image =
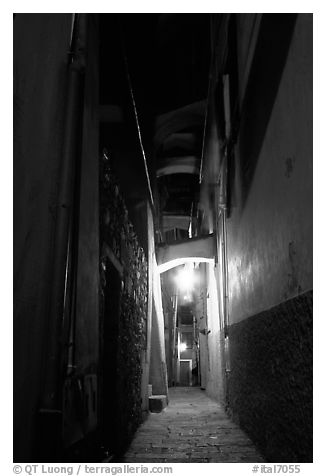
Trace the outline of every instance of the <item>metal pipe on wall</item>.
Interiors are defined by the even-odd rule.
[[[83,74],[85,66],[86,33],[87,29],[87,14],[79,14],[74,16],[73,23],[74,28],[71,51],[69,51],[67,98],[66,103],[66,118],[63,141],[62,162],[59,180],[59,186],[56,211],[56,224],[54,240],[53,266],[52,283],[49,309],[48,338],[46,346],[44,373],[44,381],[39,414],[39,421],[40,425],[38,437],[38,445],[43,447],[38,449],[46,457],[45,452],[49,453],[52,461],[55,448],[58,444],[58,434],[61,430],[62,402],[62,375],[63,335],[67,281],[67,264],[69,244],[69,232],[71,225],[74,197],[74,193],[76,186],[76,164],[78,148],[78,136],[80,121],[80,112],[83,99]]]

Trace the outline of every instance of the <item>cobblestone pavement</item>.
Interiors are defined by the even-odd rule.
[[[123,462],[135,463],[184,462],[264,462],[262,458],[251,441],[239,427],[228,418],[221,405],[212,400],[199,387],[179,387],[169,389],[169,406],[160,414],[151,413],[146,421],[141,425],[124,457]]]

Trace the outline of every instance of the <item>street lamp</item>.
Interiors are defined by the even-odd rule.
[[[187,344],[185,342],[181,342],[179,345],[179,351],[182,352],[186,350],[187,348]]]
[[[180,290],[185,292],[193,289],[195,281],[195,276],[192,262],[188,264],[185,264],[183,268],[180,270],[176,276],[176,281],[177,285]]]

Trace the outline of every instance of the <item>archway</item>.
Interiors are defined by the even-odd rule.
[[[215,260],[215,235],[209,235],[204,238],[190,240],[165,247],[158,252],[158,270],[161,276],[162,297],[165,325],[165,345],[169,386],[199,386],[216,395],[223,392],[222,362],[220,345],[215,345],[220,336],[221,325],[218,299]],[[187,283],[186,274],[181,277],[181,287],[177,284],[178,274],[188,270],[194,274],[194,284],[188,289],[182,285]]]

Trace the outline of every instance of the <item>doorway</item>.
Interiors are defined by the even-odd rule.
[[[192,384],[192,360],[190,359],[186,359],[184,360],[180,360],[180,374],[179,385],[182,386],[191,386]]]
[[[118,364],[119,321],[120,313],[121,285],[121,276],[109,259],[107,259],[106,264],[104,296],[103,329],[102,337],[103,369],[103,378],[102,382],[103,388],[103,400],[102,404],[103,424],[103,437],[110,450],[115,452],[119,443],[119,431],[117,418],[118,398],[118,376],[117,372]]]

